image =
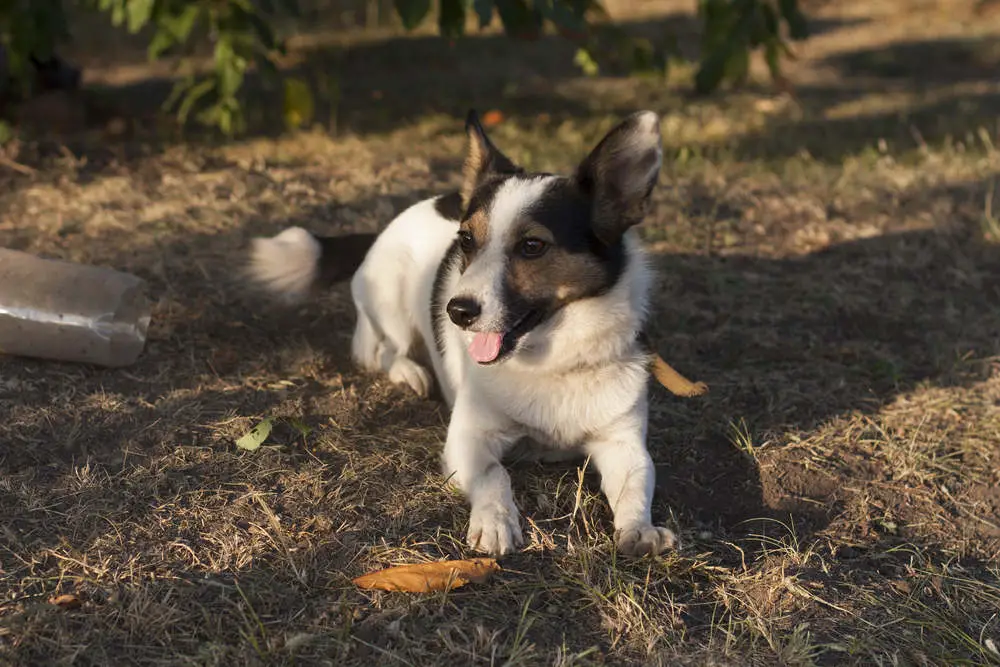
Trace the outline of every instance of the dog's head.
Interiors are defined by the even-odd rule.
[[[663,160],[658,114],[646,111],[633,114],[610,131],[569,177],[524,172],[493,145],[473,111],[467,119],[468,148],[462,192],[463,210],[459,232],[462,274],[446,308],[451,321],[469,333],[469,353],[479,364],[495,364],[515,352],[527,334],[572,302],[605,294],[617,283],[626,265],[623,237],[627,230],[642,221]]]

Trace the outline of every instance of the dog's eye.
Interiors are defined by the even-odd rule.
[[[458,234],[459,242],[462,251],[467,253],[475,251],[475,240],[471,232],[464,230],[460,230]]]
[[[548,246],[546,242],[536,238],[526,238],[520,242],[519,249],[520,254],[526,258],[536,258],[544,254]]]

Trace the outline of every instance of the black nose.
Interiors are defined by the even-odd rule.
[[[450,300],[447,306],[447,311],[450,318],[455,324],[463,328],[471,326],[479,317],[481,313],[481,307],[476,300],[466,297],[457,297]]]

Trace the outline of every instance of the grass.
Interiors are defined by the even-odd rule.
[[[982,231],[985,239],[992,242],[1000,242],[1000,221],[994,211],[996,181],[991,181],[985,199],[982,220]]]
[[[141,118],[122,136],[100,124],[66,137],[22,127],[4,153],[29,171],[0,171],[0,245],[133,271],[148,280],[156,308],[147,348],[134,367],[114,371],[8,357],[0,365],[0,665],[69,665],[981,665],[1000,664],[1000,251],[996,230],[996,184],[1000,179],[995,68],[981,67],[989,26],[955,9],[943,23],[932,6],[881,7],[877,21],[862,4],[836,3],[812,11],[832,26],[807,43],[788,75],[799,85],[797,101],[757,87],[696,101],[651,80],[581,77],[562,68],[562,47],[546,43],[508,48],[487,38],[463,48],[495,55],[474,73],[420,41],[424,61],[408,66],[391,40],[334,57],[306,53],[307,67],[334,61],[364,68],[344,84],[337,134],[321,130],[217,146]],[[354,315],[346,288],[338,288],[302,308],[279,308],[244,290],[233,270],[250,237],[299,223],[326,232],[380,228],[402,207],[457,184],[462,147],[460,105],[505,110],[493,138],[513,155],[536,168],[566,170],[625,111],[642,105],[662,111],[669,160],[643,230],[660,274],[651,333],[664,357],[711,392],[694,400],[652,391],[649,445],[659,469],[654,517],[677,528],[685,547],[661,558],[622,559],[612,549],[610,513],[590,467],[518,465],[512,475],[529,545],[487,583],[425,596],[358,591],[350,578],[388,564],[463,557],[467,507],[438,473],[447,412],[354,369],[347,356]],[[234,443],[265,418],[274,428],[260,449],[245,452]],[[935,53],[966,53],[976,52],[958,70]],[[50,603],[59,594],[75,595],[76,609]],[[102,91],[125,105],[137,91]],[[380,101],[360,93],[364,83],[385,93]],[[437,85],[421,93],[408,80]]]

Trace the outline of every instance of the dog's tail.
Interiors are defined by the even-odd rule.
[[[358,268],[378,235],[373,233],[350,234],[332,237],[317,236],[300,227],[291,227],[270,238],[254,238],[252,243],[248,268],[249,278],[269,293],[291,303],[299,302],[315,290],[349,279]]]

